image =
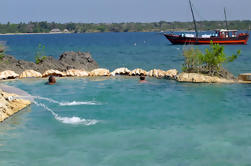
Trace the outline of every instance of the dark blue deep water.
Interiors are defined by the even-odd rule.
[[[33,79],[9,81],[3,83],[20,88],[37,97],[34,104],[0,124],[0,165],[7,166],[62,166],[67,165],[80,166],[179,166],[248,166],[251,162],[251,84],[202,84],[180,83],[170,80],[164,80],[149,78],[147,84],[139,84],[137,78],[114,77],[116,78],[68,78],[58,79],[56,85],[50,86],[45,85],[46,79]],[[8,53],[17,58],[34,61],[35,52],[39,44],[45,45],[45,53],[56,58],[64,51],[89,51],[100,66],[112,70],[118,67],[127,67],[131,69],[139,67],[148,70],[155,68],[166,69],[176,68],[180,70],[183,59],[181,55],[184,46],[173,46],[159,33],[93,33],[87,34],[30,35],[0,36],[0,41],[5,41],[8,48]],[[251,72],[251,45],[246,45],[240,46],[225,46],[225,52],[230,55],[239,49],[243,52],[235,62],[224,66],[236,75],[245,72]],[[208,46],[197,46],[202,49]]]

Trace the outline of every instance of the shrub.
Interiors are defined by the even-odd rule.
[[[45,53],[45,46],[43,46],[40,44],[39,44],[37,49],[35,59],[35,63],[38,64],[40,63],[47,58],[47,57]]]
[[[224,63],[233,62],[240,54],[240,50],[238,50],[236,54],[234,54],[231,56],[227,56],[224,52],[224,46],[217,44],[213,44],[211,41],[210,47],[205,49],[205,53],[203,53],[198,49],[191,48],[184,50],[183,55],[185,57],[185,61],[182,68],[184,72],[193,72],[207,74],[213,76],[222,76],[223,66]]]

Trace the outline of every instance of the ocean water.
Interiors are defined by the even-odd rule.
[[[45,85],[46,79],[32,79],[8,81],[3,83],[23,90],[34,96],[35,102],[29,107],[0,124],[0,165],[7,166],[24,166],[29,165],[40,166],[51,165],[60,166],[65,165],[82,166],[126,166],[130,165],[145,166],[213,166],[248,166],[251,162],[251,111],[250,107],[251,99],[251,86],[247,84],[204,84],[178,83],[171,80],[147,78],[148,83],[140,84],[137,77],[118,77],[112,78],[67,78],[57,79],[57,84],[51,86]],[[46,53],[56,57],[64,51],[71,50],[90,51],[93,56],[100,66],[112,70],[117,67],[125,66],[131,69],[138,67],[146,69],[159,68],[163,69],[176,68],[180,70],[183,59],[181,55],[183,46],[173,46],[158,33],[99,33],[93,34],[42,35],[12,36],[0,36],[0,40],[5,40],[9,48],[8,53],[20,59],[32,60],[38,43],[46,44]],[[242,55],[233,63],[225,66],[233,73],[250,72],[251,67],[248,63],[251,57],[251,49],[249,44],[244,46],[225,46],[226,52],[229,54],[239,49],[243,50]],[[208,46],[197,46],[202,49]]]

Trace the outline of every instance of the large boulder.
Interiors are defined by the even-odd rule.
[[[94,69],[98,68],[98,64],[96,62],[92,57],[90,53],[86,52],[76,52],[70,51],[72,52],[65,52],[60,56],[59,61],[60,63],[65,65],[66,69],[80,69],[88,71],[90,71]]]
[[[42,74],[42,77],[54,76],[63,77],[67,75],[63,72],[56,70],[51,69],[46,71]]]
[[[92,70],[89,74],[89,76],[110,76],[110,73],[108,69],[100,68]]]
[[[0,79],[14,79],[18,77],[20,75],[18,74],[13,71],[9,70],[4,70],[6,71],[0,72]]]
[[[214,75],[214,77],[201,74],[195,73],[181,73],[176,77],[177,81],[181,82],[185,82],[202,83],[233,83],[236,81],[232,80],[228,80],[223,78],[215,77]]]
[[[70,69],[66,71],[66,76],[75,77],[85,77],[89,75],[89,73],[88,72],[84,70]]]
[[[111,73],[112,76],[119,75],[129,75],[130,71],[128,68],[122,67],[123,68],[118,68],[116,69],[112,72]]]
[[[19,78],[38,78],[42,77],[42,74],[36,71],[32,70],[26,70],[20,74]]]
[[[128,74],[131,76],[141,76],[139,75],[147,76],[148,74],[148,72],[142,69],[138,68],[137,68],[133,70]]]

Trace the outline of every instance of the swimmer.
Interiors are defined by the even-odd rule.
[[[55,84],[56,82],[56,80],[54,76],[50,76],[48,80],[48,84],[51,85]]]
[[[147,81],[146,82],[145,77],[146,76],[142,75],[141,74],[139,82],[142,83],[146,83]]]

